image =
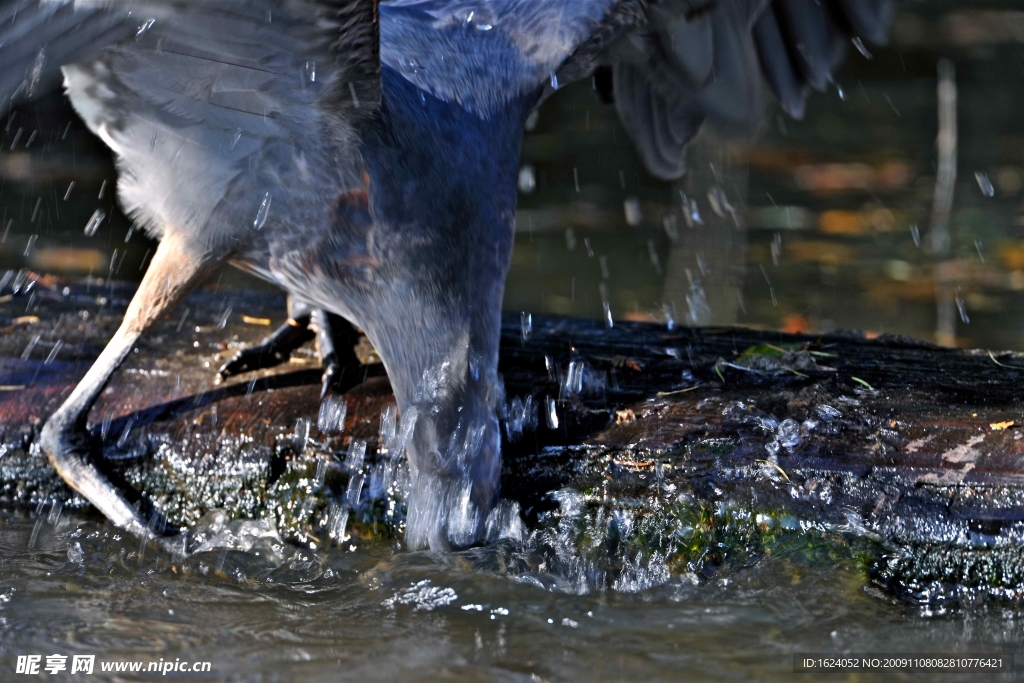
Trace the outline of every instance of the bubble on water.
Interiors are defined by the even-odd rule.
[[[986,172],[976,171],[974,175],[979,188],[984,196],[989,197],[993,197],[995,193],[994,188]]]
[[[393,597],[387,599],[382,602],[383,606],[392,609],[399,605],[412,606],[415,610],[430,611],[451,604],[458,599],[456,592],[451,588],[433,586],[429,579],[423,579],[402,590],[395,593]]]
[[[102,209],[96,209],[88,220],[84,229],[84,234],[89,237],[93,236],[106,218],[106,212]]]
[[[76,564],[84,564],[84,552],[79,541],[76,541],[68,544],[67,556],[69,561]]]
[[[347,413],[347,402],[343,397],[335,395],[328,395],[321,402],[317,419],[317,426],[320,431],[325,434],[333,434],[342,432],[344,429],[344,424]]]
[[[801,428],[799,423],[790,417],[778,424],[776,435],[780,445],[788,451],[791,451],[801,443]]]
[[[266,192],[262,200],[253,224],[255,230],[261,230],[264,226],[268,217],[272,201],[270,193]]]

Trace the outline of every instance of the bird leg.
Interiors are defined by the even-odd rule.
[[[259,343],[240,350],[218,370],[218,381],[252,371],[274,367],[288,360],[293,352],[314,338],[323,369],[321,399],[325,396],[330,388],[338,386],[347,368],[359,367],[360,363],[353,349],[358,341],[358,332],[343,318],[312,306],[301,300],[289,297],[289,320]]]
[[[160,244],[118,330],[70,395],[44,425],[38,442],[56,471],[67,484],[91,503],[114,524],[146,540],[154,540],[158,536],[137,511],[96,467],[91,460],[91,445],[86,426],[88,414],[95,401],[143,333],[159,318],[174,307],[217,262],[211,254],[198,252],[179,238],[169,234]]]

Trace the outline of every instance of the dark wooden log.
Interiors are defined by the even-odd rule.
[[[1024,588],[1024,405],[1020,398],[1024,360],[1019,354],[945,349],[904,337],[864,338],[856,333],[810,336],[737,329],[681,329],[626,323],[608,329],[600,321],[509,316],[504,327],[501,366],[508,402],[502,495],[520,504],[535,557],[587,568],[591,579],[627,588],[656,582],[658,572],[685,573],[699,581],[799,538],[811,548],[863,562],[870,581],[912,599],[985,594],[1016,599]],[[338,508],[348,477],[344,459],[354,440],[368,441],[368,463],[376,457],[381,410],[394,401],[380,365],[349,372],[344,432],[327,436],[316,429],[320,371],[311,348],[275,369],[215,386],[214,371],[238,346],[256,342],[284,319],[285,298],[274,294],[206,289],[193,295],[138,346],[91,413],[99,463],[116,481],[152,502],[177,524],[190,525],[215,508],[236,517],[271,517],[283,533],[300,542],[324,543],[332,504]],[[82,505],[32,445],[43,421],[62,401],[116,328],[133,289],[125,286],[41,281],[0,299],[0,503],[19,506]],[[402,528],[386,496],[355,508],[349,530],[354,538],[395,537]]]

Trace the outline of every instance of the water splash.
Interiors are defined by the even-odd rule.
[[[344,429],[344,425],[347,412],[347,402],[342,396],[330,395],[321,400],[317,421],[317,426],[320,431],[325,434],[334,434],[341,433]]]

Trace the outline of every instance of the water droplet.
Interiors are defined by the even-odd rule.
[[[365,474],[363,469],[367,444],[361,440],[357,440],[352,443],[346,463],[348,468],[349,478],[345,496],[345,503],[350,509],[358,505],[365,479]]]
[[[689,216],[692,223],[698,225],[703,224],[696,201],[697,200],[691,199],[689,203]]]
[[[84,234],[90,237],[94,235],[106,217],[106,212],[102,209],[96,209],[88,221],[84,229]]]
[[[852,42],[855,47],[861,55],[865,57],[866,59],[870,60],[874,57],[867,49],[864,45],[860,37],[852,37]]]
[[[965,303],[959,288],[957,288],[955,298],[957,308],[961,319],[964,324],[970,324],[970,319],[966,309]]]
[[[266,192],[257,213],[254,223],[254,228],[257,230],[261,230],[264,226],[267,220],[272,201],[270,193]]]
[[[304,67],[304,74],[306,79],[310,82],[315,82],[316,76],[316,65],[315,61],[306,61]]]
[[[610,329],[614,327],[614,323],[608,293],[608,289],[606,283],[603,282],[599,284],[599,290],[601,298],[606,328]]]
[[[982,193],[987,197],[993,197],[995,192],[992,184],[987,174],[979,171],[975,172],[975,178]]]
[[[552,89],[556,90],[559,88],[559,84],[557,76],[554,72],[550,72],[550,84]]]
[[[689,313],[689,317],[692,323],[698,325],[706,325],[710,323],[711,317],[711,310],[706,295],[699,278],[693,277],[691,281],[685,297]],[[687,269],[687,276],[691,272]]]
[[[573,360],[569,364],[564,380],[563,388],[565,393],[570,396],[578,395],[582,392],[585,369],[585,362]]]
[[[630,197],[625,199],[623,205],[626,223],[632,227],[636,227],[640,225],[642,221],[642,214],[639,201],[636,197]]]
[[[27,96],[32,97],[35,90],[39,83],[44,72],[46,62],[45,47],[41,47],[38,52],[28,76]]]
[[[552,430],[558,429],[559,425],[559,419],[557,413],[555,400],[548,395],[545,399],[545,415],[548,428]]]
[[[566,228],[565,234],[566,244],[568,250],[570,251],[574,250],[577,244],[577,240],[573,228]]]
[[[839,98],[844,101],[845,99],[845,94],[843,89],[840,84],[836,83],[836,88]]]
[[[520,191],[525,194],[532,193],[536,187],[536,181],[535,170],[533,166],[529,164],[524,164],[519,171],[518,182],[518,186]]]
[[[293,432],[293,442],[296,452],[301,454],[305,449],[308,443],[311,424],[310,419],[303,417],[297,419]]]
[[[66,201],[68,200],[72,191],[75,186],[75,181],[71,181],[64,196],[63,200]]]
[[[328,467],[328,459],[322,456],[317,459],[317,465],[312,486],[314,491],[321,489],[324,484]]]
[[[674,244],[678,243],[680,236],[678,226],[678,220],[674,214],[669,214],[664,217],[662,222],[664,231],[668,237],[670,241]]]
[[[522,312],[521,315],[521,332],[523,344],[527,341],[532,332],[532,313]]]
[[[915,246],[920,248],[921,242],[920,233],[917,224],[911,224],[910,229],[911,235]]]
[[[231,314],[233,311],[232,307],[228,306],[222,315],[218,323],[218,329],[224,329],[227,324]]]
[[[234,150],[242,135],[242,131],[239,127],[234,134],[229,148],[232,152]]]
[[[155,18],[150,18],[141,25],[139,27],[135,36],[135,40],[140,40],[155,24]]]
[[[657,252],[655,240],[649,239],[647,241],[648,255],[655,272],[660,275],[662,271],[660,263],[660,259]]]
[[[68,544],[67,556],[69,561],[76,564],[80,564],[84,563],[84,552],[79,541]]]

